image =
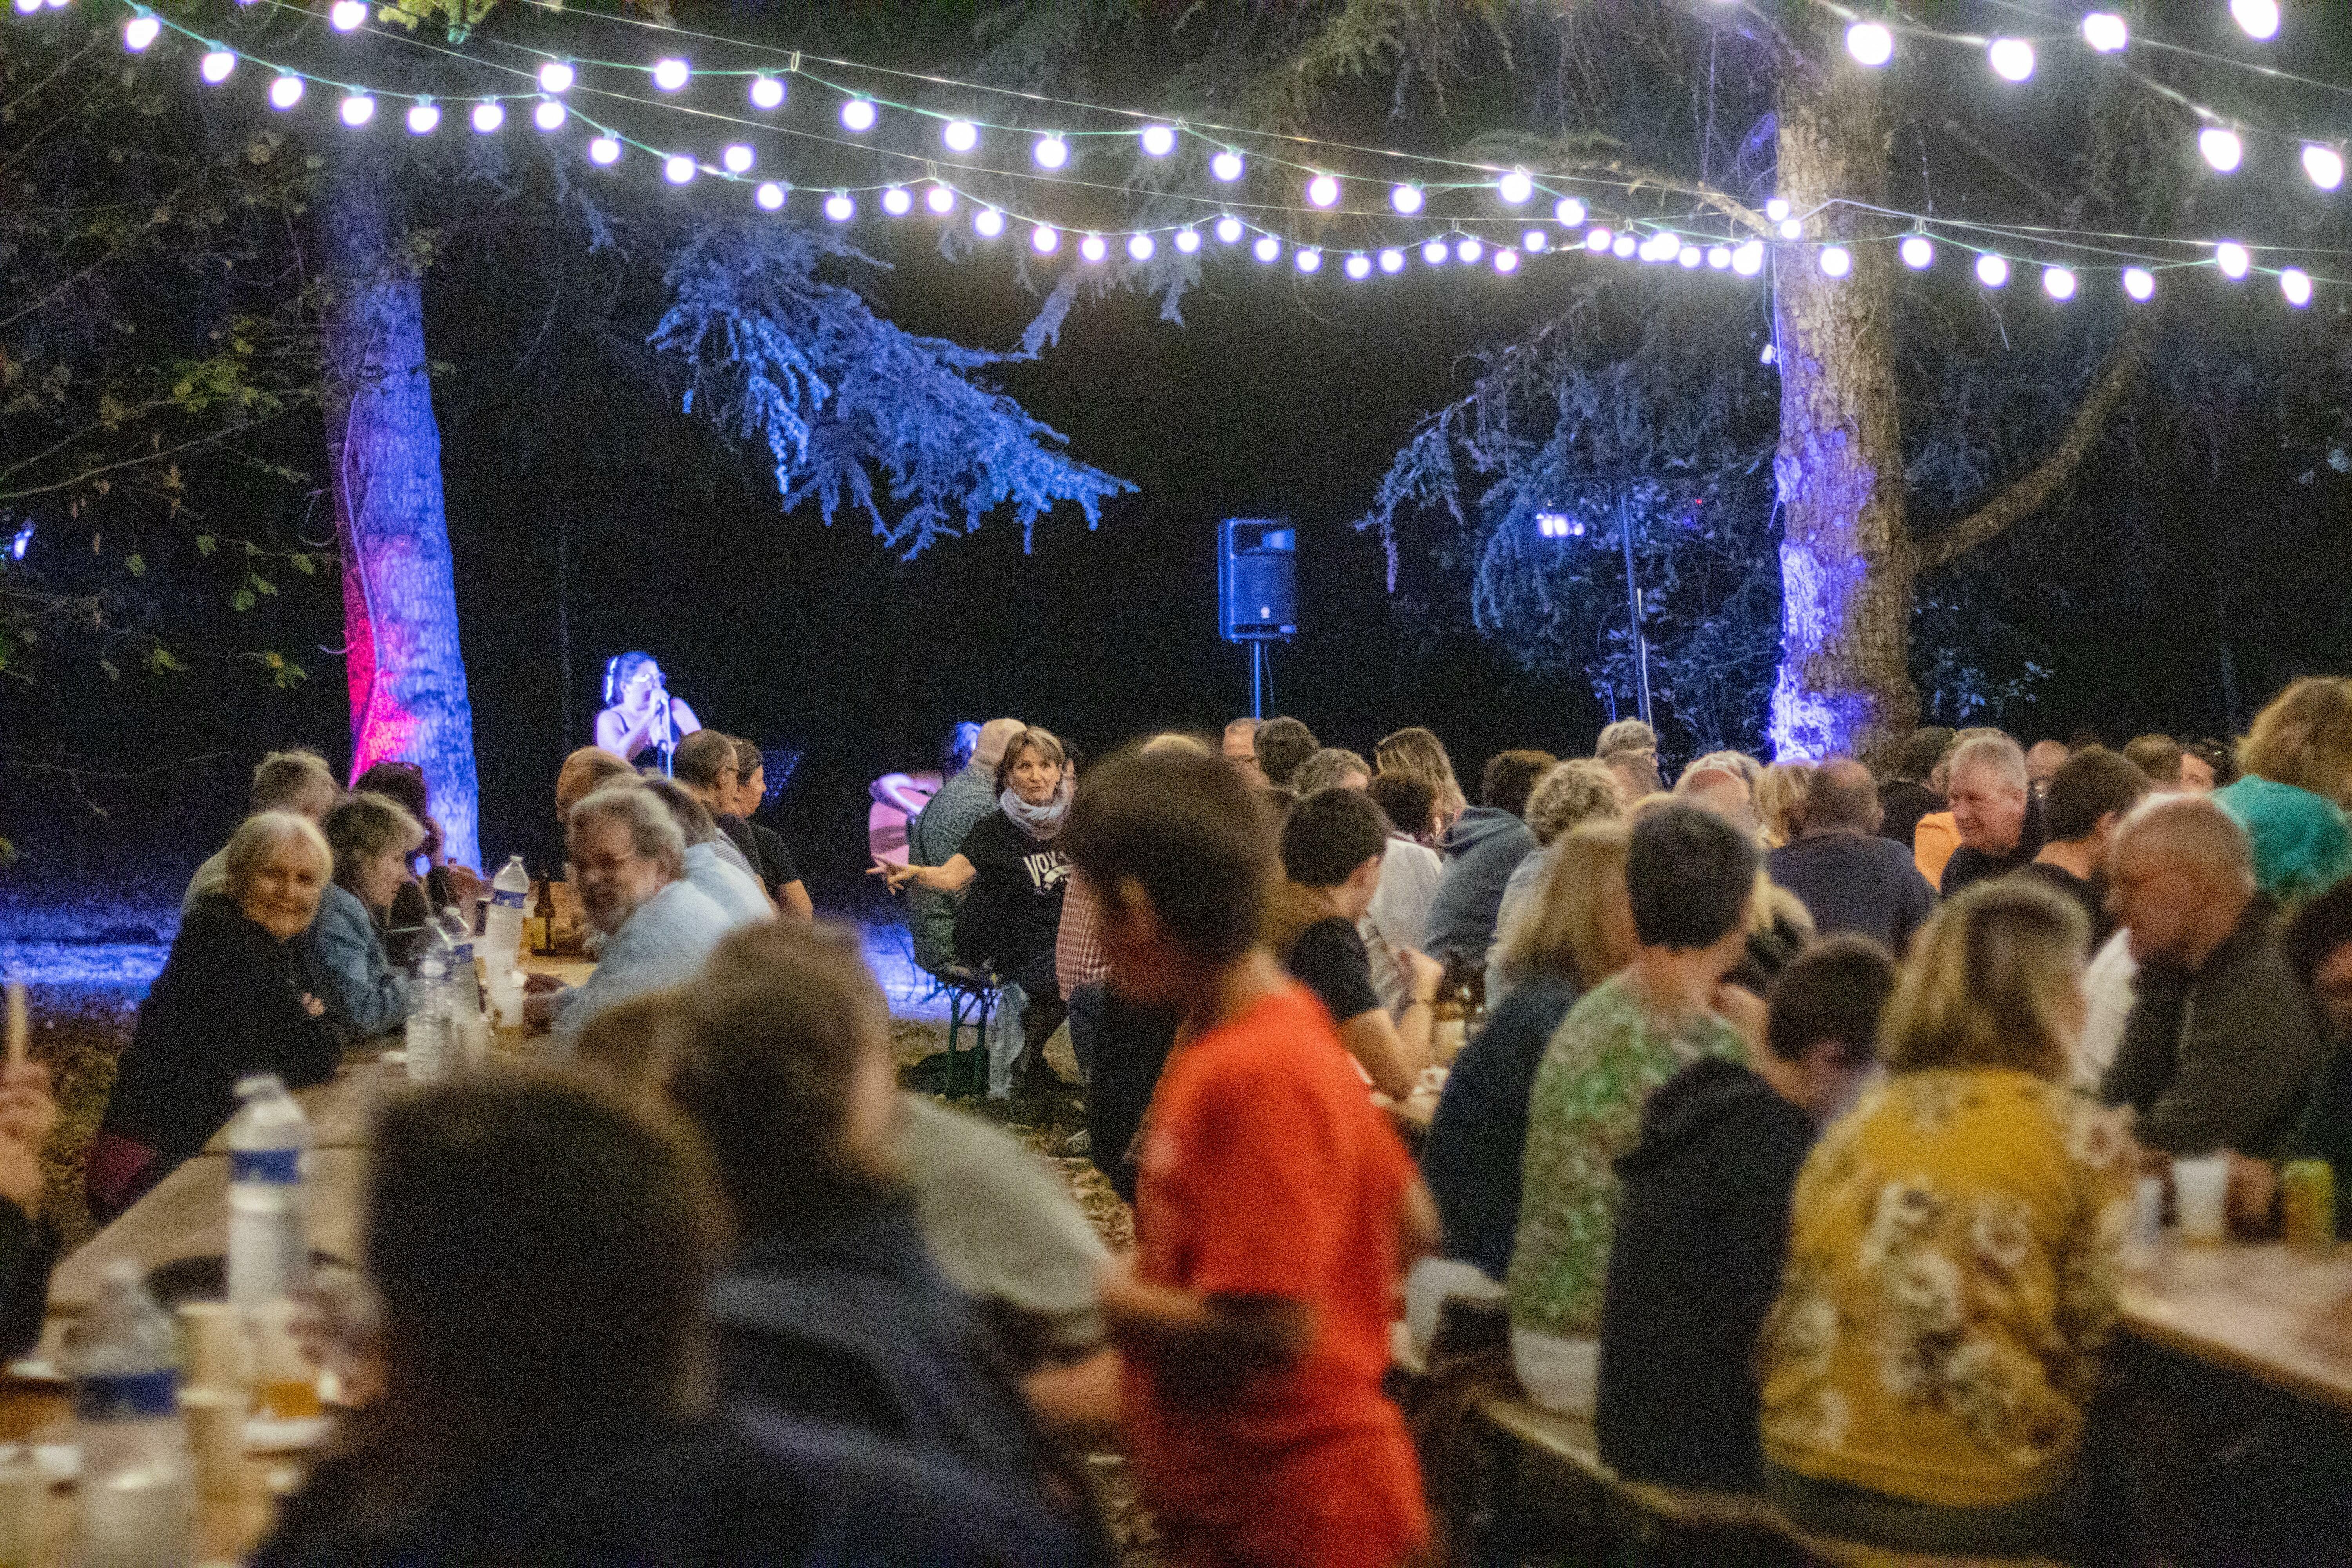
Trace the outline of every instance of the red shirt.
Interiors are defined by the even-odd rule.
[[[1241,1563],[1314,1564],[1316,1568],[1390,1568],[1420,1549],[1428,1532],[1416,1458],[1398,1408],[1381,1393],[1399,1267],[1399,1217],[1413,1167],[1395,1132],[1370,1101],[1323,1005],[1294,983],[1172,1056],[1159,1086],[1142,1154],[1137,1209],[1141,1279],[1202,1294],[1278,1298],[1312,1306],[1316,1333],[1305,1356],[1287,1370],[1254,1378],[1230,1402],[1210,1406],[1161,1397],[1150,1363],[1129,1358],[1125,1370],[1129,1423],[1145,1490],[1177,1554]]]

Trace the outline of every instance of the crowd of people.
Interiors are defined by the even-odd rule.
[[[1055,1177],[999,1130],[898,1088],[887,1005],[851,929],[816,919],[788,850],[755,823],[758,751],[704,728],[677,737],[670,780],[598,747],[565,758],[554,785],[593,976],[532,994],[549,1066],[414,1092],[384,1113],[368,1200],[368,1270],[383,1305],[368,1407],[283,1513],[265,1563],[553,1555],[568,1560],[1107,1562],[1110,1542],[1074,1450],[1123,1442],[1175,1562],[1401,1565],[1431,1547],[1423,1456],[1384,1386],[1397,1302],[1424,1349],[1449,1317],[1507,1321],[1501,1372],[1529,1400],[1596,1426],[1601,1456],[1627,1479],[1764,1495],[1809,1531],[1905,1551],[2072,1555],[2093,1531],[2122,1256],[2142,1178],[2180,1156],[2227,1152],[2240,1230],[2273,1230],[2283,1161],[2326,1160],[2352,1194],[2352,680],[2304,679],[2279,694],[2235,747],[1920,731],[1879,777],[1860,760],[1701,755],[1667,780],[1647,725],[1612,723],[1585,758],[1507,749],[1479,769],[1475,805],[1433,731],[1401,729],[1362,753],[1324,745],[1296,718],[1150,738],[1090,763],[1040,725],[995,719],[908,827],[908,864],[876,867],[908,909],[916,961],[944,981],[1003,992],[991,1092],[1035,1093],[1051,1034],[1069,1028],[1093,1161],[1136,1211],[1135,1251],[1113,1259]],[[211,1137],[247,1072],[321,1082],[348,1044],[400,1019],[403,913],[473,897],[474,874],[441,864],[420,775],[344,792],[315,754],[284,752],[256,770],[249,816],[193,880],[180,937],[140,1016],[88,1168],[93,1208],[117,1212]],[[0,1303],[19,1301],[47,1271],[37,1191],[15,1167],[55,1115],[34,1070],[0,1083]],[[1441,1087],[1417,1163],[1384,1110]],[[1473,1023],[1454,1058],[1437,1015],[1468,1001]]]

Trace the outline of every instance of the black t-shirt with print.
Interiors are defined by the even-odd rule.
[[[1000,808],[973,826],[959,849],[977,873],[956,922],[956,952],[965,963],[992,963],[1003,974],[1018,975],[1052,958],[1070,864],[1055,843],[1030,838]]]

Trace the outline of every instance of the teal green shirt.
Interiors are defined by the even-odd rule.
[[[2344,811],[2332,801],[2297,787],[2250,775],[2212,794],[2211,799],[2245,830],[2251,842],[2260,891],[2290,906],[2306,900],[2352,872],[2352,836]]]

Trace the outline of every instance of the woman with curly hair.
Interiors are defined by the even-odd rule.
[[[2237,762],[2243,776],[2210,795],[2246,832],[2253,847],[2257,884],[2263,893],[2287,904],[2300,903],[2352,873],[2352,840],[2342,802],[2352,795],[2352,681],[2338,678],[2306,678],[2292,683],[2262,710],[2238,749]]]

